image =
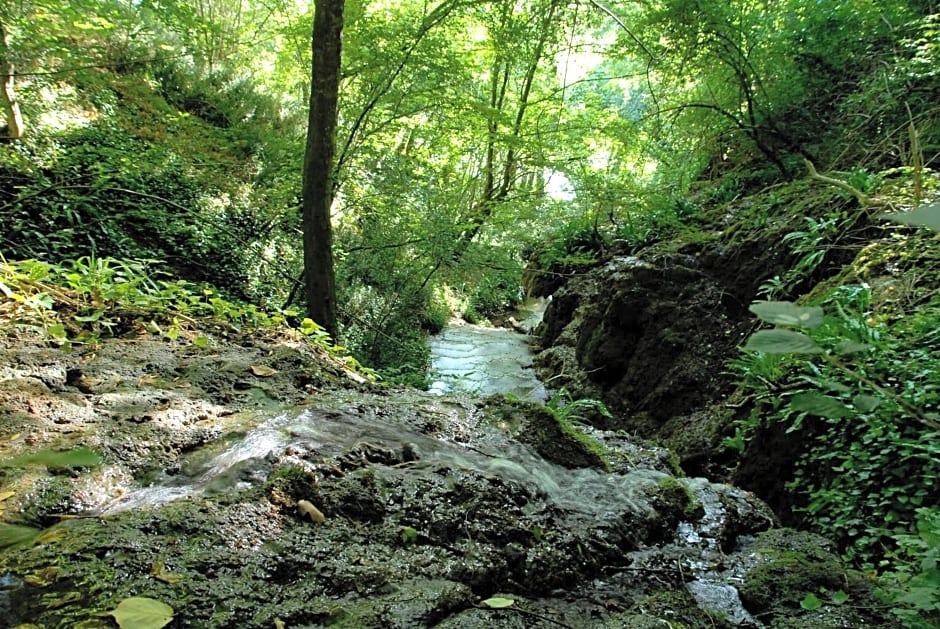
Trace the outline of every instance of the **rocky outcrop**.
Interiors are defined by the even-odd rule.
[[[312,357],[275,343],[241,348],[221,341],[211,352],[136,340],[109,340],[81,364],[65,353],[12,352],[8,378],[50,381],[32,406],[58,410],[54,415],[4,415],[5,429],[31,431],[3,447],[26,457],[45,447],[87,442],[103,453],[103,465],[70,470],[5,470],[7,523],[0,523],[0,536],[17,548],[0,554],[0,605],[10,626],[28,622],[41,626],[104,626],[101,616],[127,598],[143,596],[164,602],[174,610],[173,626],[269,628],[273,626],[420,627],[657,627],[665,623],[700,629],[818,624],[819,614],[792,603],[843,580],[846,572],[833,554],[821,549],[807,558],[789,553],[783,561],[764,535],[777,530],[774,515],[753,495],[731,486],[682,477],[668,452],[620,432],[576,427],[537,405],[496,398],[476,399],[322,381],[332,387],[301,393],[293,379],[311,377]],[[236,387],[263,358],[279,367],[260,380],[269,395],[250,397]],[[190,421],[215,431],[214,443],[202,447],[182,430]],[[63,379],[70,368],[81,369],[91,393],[76,393]],[[140,389],[164,404],[142,422]],[[849,626],[884,626],[875,614],[851,619]],[[140,461],[148,450],[163,452],[146,471]],[[862,609],[872,607],[868,592],[852,595]],[[170,376],[183,366],[186,382]],[[214,401],[216,413],[205,411],[206,398]],[[15,407],[19,396],[2,400]],[[52,442],[57,427],[64,439]]]
[[[739,298],[721,281],[706,271],[694,256],[680,255],[649,260],[636,257],[616,257],[585,275],[572,280],[556,292],[536,333],[538,342],[544,349],[535,362],[553,384],[601,398],[623,417],[630,417],[629,426],[650,435],[669,418],[689,412],[715,398],[726,385],[727,379],[721,376],[723,362],[745,338],[751,323]]]

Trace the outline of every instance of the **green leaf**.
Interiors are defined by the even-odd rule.
[[[418,538],[418,532],[413,527],[406,526],[401,529],[400,537],[404,545],[412,545],[416,543]]]
[[[43,531],[35,528],[4,523],[0,523],[0,548],[11,546],[26,542],[31,542],[37,538]]]
[[[209,343],[208,337],[204,335],[195,337],[192,341],[194,345],[198,347],[203,348],[207,347]]]
[[[124,629],[160,629],[170,623],[173,618],[174,612],[173,608],[163,602],[144,597],[133,597],[121,601],[117,608],[107,613],[114,617],[120,627]]]
[[[837,605],[841,605],[848,601],[850,597],[844,591],[840,590],[831,594],[831,602]]]
[[[879,406],[881,402],[879,399],[873,396],[863,394],[854,395],[852,402],[856,409],[862,412],[870,412]]]
[[[493,609],[498,609],[510,607],[514,604],[515,600],[499,597],[493,597],[480,602],[484,605]]]
[[[935,202],[928,205],[923,205],[908,212],[892,213],[881,214],[879,218],[906,225],[927,227],[935,231],[940,231],[940,202]]]
[[[799,332],[781,329],[758,331],[749,338],[743,349],[750,351],[755,351],[772,354],[784,354],[788,353],[809,354],[822,353],[823,349],[811,338]]]
[[[750,304],[749,310],[765,322],[777,325],[811,328],[817,327],[823,323],[824,313],[822,307],[802,307],[786,301],[761,301]]]
[[[32,464],[40,464],[49,467],[93,467],[101,464],[101,457],[89,448],[81,447],[72,450],[64,451],[58,451],[48,450],[35,453],[21,455],[10,459],[0,460],[0,467],[20,467]]]
[[[65,339],[67,336],[67,332],[65,326],[62,324],[53,324],[47,328],[47,333],[52,337],[56,339]]]
[[[89,315],[79,316],[77,315],[72,318],[76,321],[83,322],[96,322],[104,315],[105,311],[103,310],[98,310],[93,313]]]
[[[800,602],[800,606],[804,609],[808,611],[813,611],[819,609],[822,605],[822,601],[818,597],[811,593],[810,593]]]
[[[818,392],[805,392],[793,396],[790,401],[790,408],[796,411],[805,412],[822,417],[837,419],[851,416],[853,413],[842,401],[822,394]]]

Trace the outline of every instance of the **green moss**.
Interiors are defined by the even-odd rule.
[[[537,404],[495,396],[487,399],[484,410],[488,419],[497,425],[509,429],[515,438],[534,447],[538,453],[551,462],[570,468],[592,467],[610,471],[610,456],[604,445],[581,431],[571,423],[548,409]]]
[[[748,572],[739,591],[742,601],[752,613],[793,611],[800,609],[800,603],[808,593],[839,590],[845,581],[845,570],[836,555],[827,550],[828,542],[821,537],[808,533],[784,529],[762,532],[758,537],[758,552],[765,560]]]
[[[671,477],[665,477],[659,481],[650,497],[653,505],[660,512],[664,512],[682,518],[692,517],[700,507],[689,488],[678,479]]]

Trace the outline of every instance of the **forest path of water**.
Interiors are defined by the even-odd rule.
[[[502,394],[514,396],[527,401],[545,402],[548,397],[545,387],[536,377],[532,365],[533,356],[529,337],[513,328],[481,326],[454,321],[430,341],[431,362],[430,375],[432,382],[429,388],[434,393],[462,392],[484,395]],[[544,301],[530,301],[518,314],[518,330],[529,331],[538,324],[544,312]]]

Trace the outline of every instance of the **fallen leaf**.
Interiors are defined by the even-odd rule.
[[[17,433],[9,437],[4,438],[4,441],[8,442],[12,442],[17,440],[18,439],[22,436],[21,433]]]
[[[323,513],[310,502],[306,500],[299,500],[297,503],[297,507],[301,512],[310,517],[311,520],[316,523],[323,523],[326,519]]]
[[[262,377],[270,377],[279,372],[269,367],[261,365],[251,365],[250,369],[255,376]]]
[[[122,629],[160,629],[170,623],[173,619],[174,611],[169,605],[154,599],[143,597],[132,597],[121,601],[117,608],[107,613],[113,616]]]
[[[161,561],[157,561],[152,564],[150,574],[156,579],[169,584],[174,584],[181,581],[185,578],[181,575],[165,571],[165,564]]]
[[[8,491],[6,492],[0,492],[0,502],[4,501],[15,495],[15,492]]]
[[[511,599],[499,597],[493,597],[482,601],[481,604],[493,609],[497,609],[506,608],[511,606],[515,603],[514,599]]]

